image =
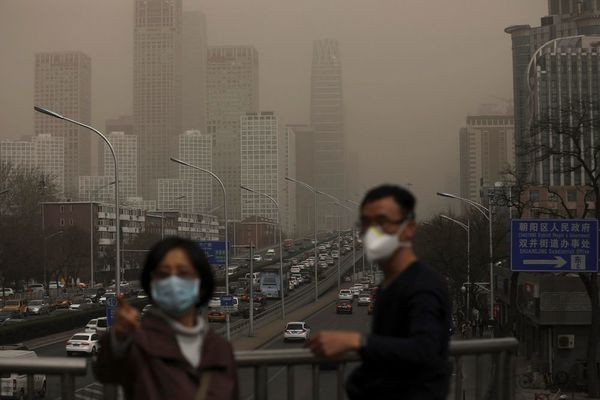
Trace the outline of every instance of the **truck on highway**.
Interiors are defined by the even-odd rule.
[[[260,276],[260,290],[263,295],[267,298],[281,298],[281,276],[279,267],[274,266],[270,267],[265,267],[262,272]],[[289,282],[289,271],[284,270],[283,285],[284,295],[286,295],[288,291],[289,287],[288,280]]]

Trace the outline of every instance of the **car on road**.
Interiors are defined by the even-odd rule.
[[[101,317],[97,319],[96,332],[100,334],[100,333],[104,333],[108,331],[109,327],[108,326],[108,322],[106,317]]]
[[[135,294],[137,299],[145,299],[149,297],[145,291],[145,290],[137,290]]]
[[[3,288],[5,289],[0,288],[0,295],[1,297],[3,292],[3,296],[9,297],[7,296],[13,296],[15,293],[14,289],[7,287]]]
[[[31,300],[28,305],[28,314],[33,315],[37,315],[48,314],[50,311],[50,307],[45,301],[41,300]]]
[[[221,311],[218,311],[215,310],[208,312],[207,316],[208,320],[208,322],[225,322],[226,320],[225,314]]]
[[[308,341],[310,338],[310,327],[305,323],[307,322],[300,321],[296,322],[288,322],[283,333],[284,341],[297,341],[299,340],[304,341]]]
[[[99,298],[98,303],[105,306],[107,298],[112,297],[116,297],[116,292],[112,291],[107,291]]]
[[[58,299],[51,305],[51,309],[55,310],[60,309],[69,309],[72,303],[71,300],[63,298],[64,299]]]
[[[369,292],[364,291],[360,293],[358,297],[358,305],[360,306],[369,305],[371,302],[371,296]]]
[[[257,262],[261,262],[263,258],[262,257],[260,254],[256,254],[253,258],[253,261]]]
[[[326,269],[328,266],[326,262],[324,261],[320,261],[318,264],[318,268],[322,269]]]
[[[336,313],[339,314],[343,313],[352,314],[353,310],[353,307],[352,300],[339,300],[336,305]]]
[[[43,295],[46,291],[44,286],[45,285],[36,283],[37,284],[30,284],[27,289],[28,292],[35,295],[39,294]]]
[[[352,277],[350,275],[346,275],[344,278],[344,282],[350,282],[352,281]]]
[[[308,284],[312,282],[312,277],[311,273],[307,272],[303,272],[301,275],[303,280],[303,282]]]
[[[72,356],[78,354],[91,355],[95,355],[99,348],[99,337],[98,333],[94,332],[83,332],[73,335],[66,343],[66,351],[68,356]]]
[[[333,266],[335,264],[333,258],[329,257],[326,260],[326,264],[329,266]]]
[[[0,312],[0,326],[2,326],[5,324],[9,323],[11,319],[13,319],[17,317],[17,314],[13,312]]]
[[[24,374],[12,373],[8,372],[0,375],[0,397],[5,398],[25,398],[28,396],[27,381],[27,376]],[[0,350],[0,359],[9,360],[32,358],[38,357],[34,351],[26,350]],[[40,398],[45,397],[47,387],[45,375],[37,374],[33,376],[33,387],[35,394]]]
[[[299,274],[295,274],[291,276],[294,278],[295,278],[298,283],[298,284],[302,285],[301,284],[305,283],[302,275],[298,273]]]
[[[98,319],[96,318],[92,319],[86,324],[86,325],[84,329],[85,332],[96,332],[97,322],[98,324]]]
[[[79,302],[73,303],[69,306],[69,310],[72,311],[78,311],[88,309],[94,306],[90,299],[84,299],[83,301]]]
[[[337,251],[332,251],[331,255],[333,259],[335,259],[339,258],[339,252]]]
[[[338,296],[338,300],[348,300],[352,301],[353,299],[353,294],[351,290],[349,289],[341,289],[339,292]]]
[[[297,265],[290,267],[290,273],[295,274],[297,274],[301,272],[301,270],[299,266]]]
[[[351,285],[350,289],[352,292],[354,297],[358,297],[359,296],[361,291],[362,291],[362,285],[358,284],[356,284],[352,286]]]
[[[2,309],[2,312],[11,312],[22,315],[26,314],[28,310],[28,304],[27,300],[8,300]]]
[[[144,306],[141,312],[141,317],[144,317],[149,311],[153,309],[153,304],[148,304]]]

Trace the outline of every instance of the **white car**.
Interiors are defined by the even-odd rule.
[[[115,292],[107,291],[105,294],[100,297],[98,303],[102,305],[105,305],[106,303],[106,299],[109,297],[116,297],[116,293]]]
[[[256,254],[253,258],[253,261],[257,262],[261,262],[262,260],[262,256],[260,254]]]
[[[361,292],[358,298],[358,305],[360,306],[365,305],[369,305],[371,301],[371,297],[369,293],[367,292]]]
[[[302,271],[301,270],[299,266],[292,266],[290,269],[290,273],[293,274],[298,274]]]
[[[84,354],[95,355],[99,348],[99,337],[98,333],[94,332],[82,332],[74,335],[67,341],[66,346],[66,350],[68,357],[76,354]]]
[[[30,284],[28,287],[28,291],[33,294],[42,294],[42,296],[45,292],[45,288],[43,284]]]
[[[292,341],[297,340],[308,341],[310,338],[310,327],[304,322],[287,322],[284,332],[284,341]]]
[[[27,376],[24,374],[6,372],[1,374],[0,381],[0,397],[5,398],[26,398],[28,394],[27,383]],[[33,358],[37,357],[37,355],[34,351],[24,350],[0,350],[0,359],[4,359],[8,361],[16,359]],[[35,394],[41,398],[45,397],[47,387],[46,386],[46,375],[37,374],[33,376],[33,387]]]
[[[291,291],[295,289],[295,287],[294,283],[290,280],[288,282],[288,290]]]
[[[318,268],[324,269],[328,268],[328,266],[326,262],[324,261],[320,261],[318,264]]]
[[[304,282],[304,280],[300,274],[296,274],[292,276],[296,280],[299,285],[303,284]]]
[[[339,253],[336,251],[332,251],[331,256],[333,256],[331,257],[335,259],[339,258]]]
[[[85,328],[85,332],[96,332],[97,324],[98,324],[98,320],[96,317],[95,319],[91,319],[86,325]]]
[[[1,287],[0,290],[0,294],[1,296],[2,291],[4,296],[13,296],[15,293],[13,289],[8,287],[5,287],[3,291]]]
[[[38,315],[44,314],[48,314],[50,311],[49,305],[42,300],[32,300],[28,303],[28,307],[27,309],[29,314]]]
[[[352,301],[354,296],[353,295],[352,291],[349,289],[341,289],[339,292],[338,296],[338,300],[348,300]]]
[[[358,297],[359,296],[361,291],[363,290],[363,286],[359,284],[354,284],[350,289],[352,292],[354,297]]]
[[[102,317],[97,319],[96,332],[99,333],[103,333],[108,331],[108,322],[106,317]]]

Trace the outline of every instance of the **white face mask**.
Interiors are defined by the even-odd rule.
[[[369,262],[380,262],[389,259],[396,251],[400,247],[412,247],[412,242],[402,242],[399,240],[399,236],[406,227],[409,221],[405,221],[401,225],[398,232],[394,234],[388,234],[382,231],[381,227],[371,226],[363,236],[363,240],[365,248],[365,253],[366,257]]]

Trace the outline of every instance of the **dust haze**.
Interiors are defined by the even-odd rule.
[[[369,186],[382,182],[410,183],[420,199],[420,217],[448,207],[448,202],[435,197],[437,190],[458,191],[458,132],[467,114],[476,112],[479,104],[499,101],[492,97],[512,98],[511,41],[502,29],[513,24],[537,24],[546,11],[546,0],[297,0],[184,0],[184,10],[200,10],[206,14],[209,45],[240,44],[257,46],[260,62],[260,109],[279,112],[281,123],[309,123],[310,75],[313,39],[334,38],[339,41],[342,60],[347,147],[360,153],[360,186],[357,197]],[[39,51],[82,50],[92,58],[92,123],[103,129],[106,118],[132,114],[133,0],[0,0],[0,138],[14,139],[33,133],[33,90],[34,54]]]

